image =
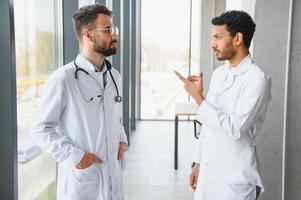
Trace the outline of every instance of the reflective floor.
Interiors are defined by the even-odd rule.
[[[137,130],[133,134],[131,138],[131,145],[127,155],[127,160],[124,172],[125,198],[127,200],[193,200],[193,193],[189,186],[189,178],[192,154],[193,153],[196,140],[193,135],[193,122],[179,122],[179,170],[174,170],[174,123],[171,121],[143,121],[137,123]]]

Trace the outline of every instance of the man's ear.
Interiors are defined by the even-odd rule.
[[[244,40],[243,35],[241,32],[237,32],[234,38],[234,42],[236,46],[237,45],[238,46],[243,44],[244,41],[243,38]]]
[[[93,41],[93,38],[91,32],[87,29],[83,29],[83,37],[84,37],[90,40],[91,41]]]

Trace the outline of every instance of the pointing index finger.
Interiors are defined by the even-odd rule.
[[[179,72],[175,71],[174,70],[175,73],[181,81],[186,82],[188,80],[182,76]]]

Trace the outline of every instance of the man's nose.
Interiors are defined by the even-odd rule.
[[[119,34],[118,36],[115,32],[112,36],[112,39],[118,41],[119,39]]]
[[[212,49],[216,49],[216,43],[213,41],[211,41],[211,47]]]

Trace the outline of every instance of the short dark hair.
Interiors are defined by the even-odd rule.
[[[98,3],[95,4],[82,7],[79,9],[74,13],[72,18],[74,29],[75,32],[78,40],[81,41],[81,36],[82,28],[87,26],[88,27],[93,28],[95,27],[94,23],[97,18],[98,13],[99,14],[103,14],[107,15],[111,17],[113,13],[105,6]]]
[[[231,11],[227,11],[223,13],[219,16],[212,19],[211,23],[214,25],[225,25],[227,26],[227,30],[230,32],[231,36],[235,36],[238,32],[242,33],[245,47],[249,48],[252,39],[254,34],[256,25],[250,15],[246,12],[242,11],[233,10]]]

